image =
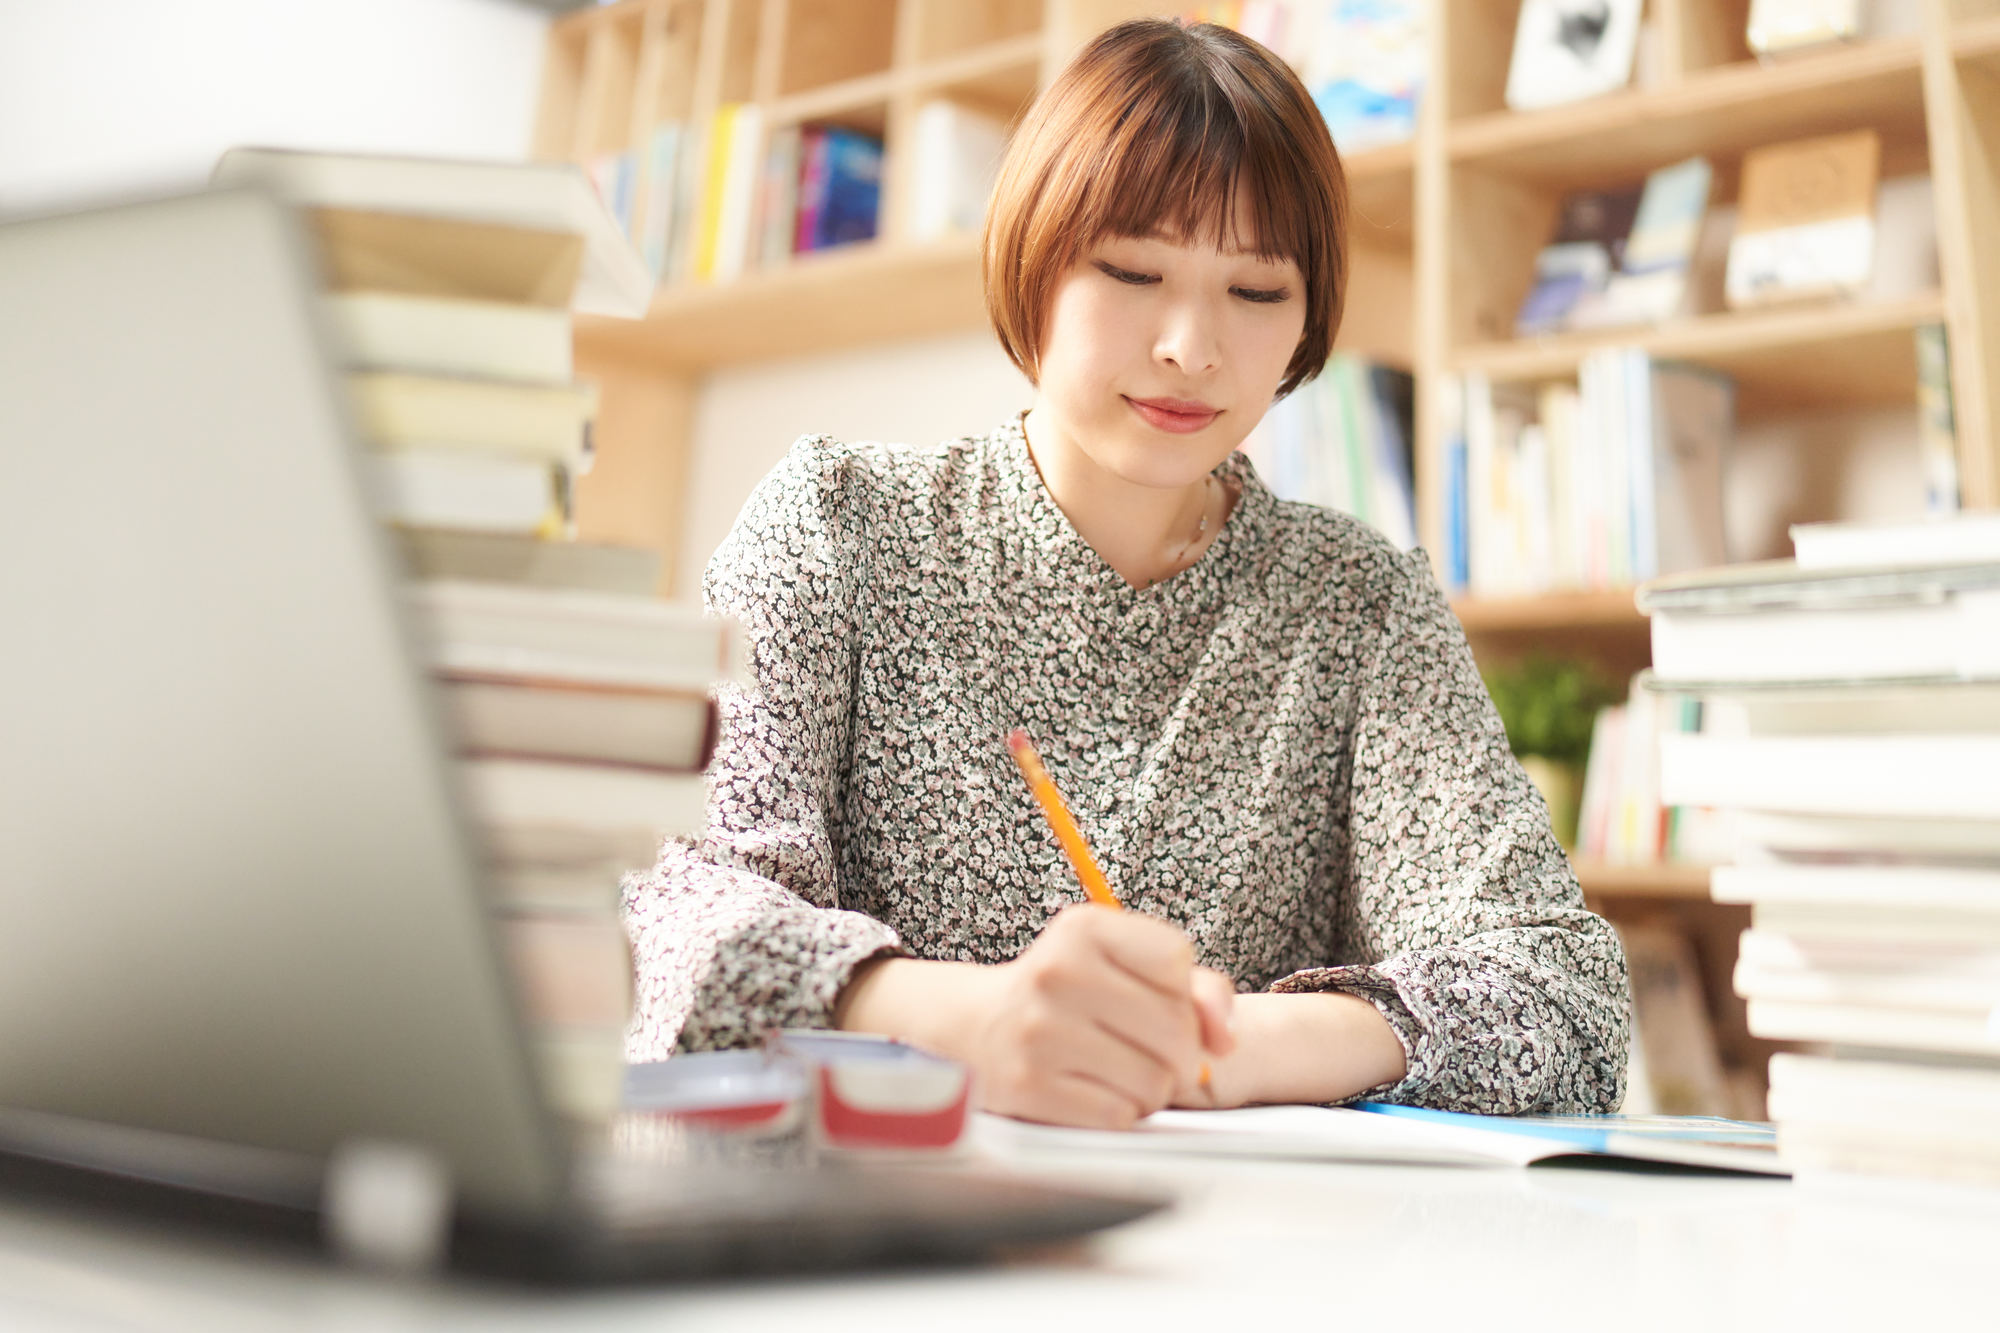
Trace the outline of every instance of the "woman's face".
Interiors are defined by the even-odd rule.
[[[1270,406],[1303,332],[1306,300],[1297,264],[1157,235],[1108,238],[1087,250],[1056,288],[1043,345],[1038,406],[1048,409],[1062,433],[1098,466],[1134,484],[1171,488],[1195,484],[1234,451]]]

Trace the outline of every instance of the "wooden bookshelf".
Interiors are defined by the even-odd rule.
[[[1679,864],[1619,865],[1588,861],[1576,863],[1574,867],[1587,900],[1672,900],[1706,902],[1710,900],[1711,867]]]
[[[1629,588],[1600,591],[1570,591],[1509,597],[1459,598],[1452,605],[1468,634],[1531,633],[1567,628],[1600,628],[1619,632],[1644,635],[1648,622],[1637,610],[1634,590]]]
[[[1530,385],[1573,380],[1586,355],[1614,346],[1714,367],[1737,381],[1740,416],[1763,428],[1806,418],[1915,410],[1914,329],[1938,321],[1948,329],[1963,497],[1974,508],[2000,503],[2000,0],[1914,0],[1915,30],[1763,64],[1744,45],[1745,0],[1646,0],[1654,55],[1644,86],[1560,108],[1510,113],[1503,95],[1520,0],[1434,0],[1428,34],[1432,69],[1413,142],[1347,157],[1354,259],[1341,346],[1411,368],[1418,381],[1417,477],[1422,540],[1438,553],[1443,443],[1436,393],[1448,374],[1477,370],[1496,382]],[[669,589],[687,592],[695,571],[673,571],[700,378],[724,367],[984,327],[976,238],[911,239],[906,134],[925,97],[946,92],[1014,117],[1088,36],[1127,17],[1193,8],[1135,0],[628,0],[570,14],[552,24],[537,135],[540,156],[578,161],[640,143],[664,119],[700,125],[724,102],[757,103],[769,124],[824,119],[869,128],[887,141],[880,240],[795,259],[721,285],[663,288],[644,321],[579,320],[578,367],[602,388],[597,464],[578,486],[584,536],[654,545],[667,553]],[[1715,203],[1732,204],[1741,154],[1764,143],[1861,127],[1883,135],[1885,178],[1929,177],[1935,212],[1936,284],[1797,308],[1730,312],[1702,285],[1700,313],[1645,328],[1516,339],[1512,323],[1565,193],[1632,183],[1654,168],[1700,153],[1712,160]],[[1615,678],[1648,662],[1647,626],[1626,590],[1461,600],[1454,606],[1482,665],[1541,650],[1587,657]],[[1743,911],[1710,902],[1703,868],[1578,866],[1589,901],[1611,916],[1673,913],[1695,936],[1726,1053],[1748,1069],[1768,1050],[1749,1038],[1728,980]]]
[[[1921,92],[1922,54],[1917,36],[1885,39],[1769,65],[1742,61],[1702,70],[1653,88],[1612,94],[1590,102],[1588,117],[1572,105],[1523,113],[1491,111],[1450,125],[1447,148],[1454,164],[1515,176],[1567,190],[1640,179],[1649,171],[1696,154],[1733,157],[1762,144],[1856,128],[1874,128],[1884,136],[1884,171],[1893,174],[1923,161],[1925,129]]]
[[[1581,360],[1596,350],[1632,346],[1660,358],[1699,362],[1729,374],[1736,381],[1738,417],[1750,420],[1789,411],[1869,407],[1913,401],[1917,379],[1913,337],[1916,328],[1943,319],[1946,307],[1941,293],[1930,291],[1894,301],[1842,303],[1701,315],[1640,329],[1609,330],[1470,345],[1453,354],[1451,365],[1456,371],[1480,371],[1496,382],[1536,382],[1574,378]]]
[[[683,284],[661,288],[643,321],[584,315],[575,320],[578,354],[586,361],[639,362],[663,371],[695,375],[750,362],[839,351],[911,337],[971,331],[985,326],[987,317],[980,285],[978,238],[969,234],[922,242],[856,244],[798,256],[724,284]],[[1361,153],[1346,163],[1358,225],[1377,248],[1408,251],[1412,213],[1412,157],[1407,145]],[[1373,315],[1377,343],[1393,348],[1407,344],[1408,319],[1377,310]],[[1362,311],[1356,328],[1368,327],[1372,312]],[[1363,272],[1356,283],[1366,285],[1371,275]]]

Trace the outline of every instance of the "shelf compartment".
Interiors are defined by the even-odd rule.
[[[1645,329],[1603,331],[1481,345],[1463,349],[1452,359],[1455,371],[1478,371],[1499,382],[1543,382],[1573,378],[1584,356],[1601,348],[1630,346],[1661,358],[1698,362],[1731,375],[1738,383],[1738,415],[1747,419],[1788,410],[1886,405],[1914,400],[1916,377],[1913,332],[1918,326],[1943,319],[1944,299],[1934,292],[1894,301],[1830,305],[1818,304],[1697,316]]]
[[[1412,222],[1414,211],[1414,143],[1407,141],[1341,155],[1349,189],[1351,238],[1355,243],[1407,248],[1412,244]]]
[[[907,78],[908,85],[919,94],[946,93],[1012,121],[1020,116],[1038,91],[1044,43],[1038,34],[993,43],[946,58],[930,60],[916,67]]]
[[[1639,865],[1622,865],[1579,860],[1573,865],[1586,898],[1604,899],[1619,898],[1671,899],[1710,901],[1711,866],[1670,863]]]
[[[1636,608],[1634,590],[1629,588],[1604,590],[1569,590],[1505,597],[1467,597],[1454,600],[1451,606],[1468,634],[1538,633],[1549,631],[1591,629],[1644,633],[1649,622]]]
[[[1591,102],[1522,113],[1495,113],[1455,123],[1448,130],[1448,154],[1456,166],[1472,166],[1562,189],[1578,189],[1643,178],[1649,171],[1699,153],[1723,164],[1745,150],[1794,138],[1872,127],[1884,137],[1883,174],[1902,174],[1926,161],[1920,40],[1913,36],[1885,39],[1770,65],[1729,65],[1696,74],[1675,85],[1611,94]]]
[[[918,60],[927,61],[1017,39],[1033,41],[1039,47],[1045,0],[902,0],[906,6],[913,6],[915,25],[914,44]]]
[[[663,370],[697,373],[741,363],[832,352],[899,339],[976,330],[987,320],[980,286],[978,238],[956,237],[933,243],[902,245],[864,243],[797,257],[775,268],[753,272],[729,283],[662,290],[641,322],[580,315],[575,321],[578,359],[601,355],[612,360],[642,360]]]
[[[779,97],[786,97],[825,85],[844,83],[873,74],[886,74],[892,69],[896,6],[877,3],[872,0],[786,0],[782,34],[766,34],[767,41],[775,37],[782,43],[777,52],[776,86],[772,91]]]
[[[2000,14],[1989,17],[1962,22],[1954,28],[1951,43],[1953,54],[1962,63],[1981,66],[2000,76]]]

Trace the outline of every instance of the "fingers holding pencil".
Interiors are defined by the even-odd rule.
[[[1134,946],[1134,957],[1121,961],[1138,976],[1162,988],[1169,996],[1192,995],[1202,1048],[1220,1057],[1234,1047],[1234,1039],[1229,1026],[1229,1013],[1234,993],[1233,984],[1220,974],[1200,968],[1205,977],[1189,985],[1192,969],[1192,947],[1183,932],[1160,922],[1172,935],[1152,935],[1154,957],[1147,957]],[[1007,746],[1087,897],[1100,908],[1122,909],[1086,840],[1024,729],[1016,728],[1007,736]],[[1212,1073],[1205,1061],[1198,1068],[1198,1083],[1206,1088]],[[1131,937],[1136,941],[1149,939],[1142,926]]]

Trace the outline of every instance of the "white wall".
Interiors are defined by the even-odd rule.
[[[706,383],[697,404],[685,526],[677,562],[677,596],[697,596],[701,569],[726,535],[748,494],[801,434],[822,433],[846,440],[928,443],[986,431],[1033,403],[1033,387],[1008,361],[991,332],[928,339],[836,355],[763,363],[714,375]]]
[[[0,213],[39,210],[82,199],[200,182],[224,149],[239,142],[520,159],[528,153],[548,17],[511,0],[0,0]]]

